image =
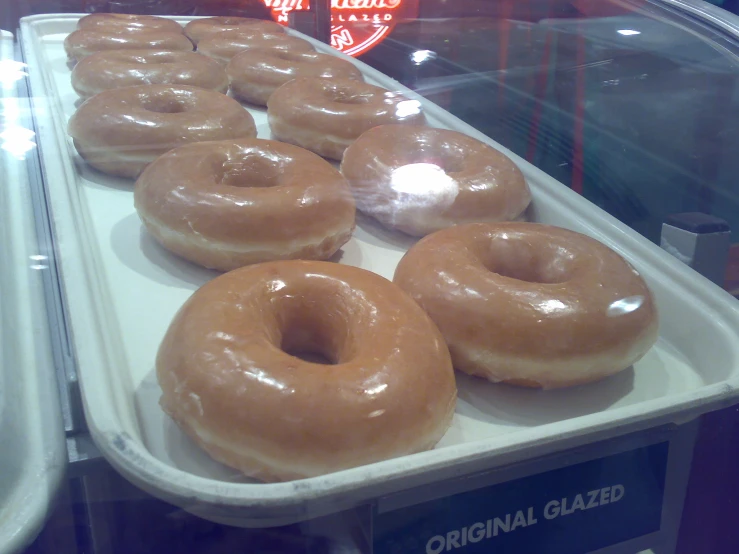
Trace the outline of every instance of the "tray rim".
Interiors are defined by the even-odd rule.
[[[39,252],[35,234],[29,182],[24,175],[25,161],[12,158],[10,153],[0,152],[2,159],[0,170],[3,184],[11,185],[0,191],[0,196],[6,203],[4,207],[5,216],[0,219],[4,231],[0,236],[2,248],[7,256],[4,272],[10,283],[11,295],[5,290],[4,301],[0,306],[4,318],[16,323],[9,329],[3,329],[2,342],[14,344],[10,349],[15,355],[8,367],[0,367],[0,372],[5,372],[6,378],[14,380],[23,399],[17,403],[25,408],[14,421],[20,427],[29,456],[22,459],[23,472],[13,488],[13,495],[0,501],[0,553],[10,553],[19,551],[30,543],[40,532],[49,514],[52,502],[61,487],[67,464],[67,453],[46,311],[40,271],[29,268],[29,260]],[[13,34],[0,29],[0,61],[15,60]],[[5,91],[0,91],[3,99],[13,103],[22,112],[27,102],[14,89],[8,97]]]
[[[392,460],[394,469],[384,462],[293,482],[269,484],[231,483],[193,475],[155,459],[140,442],[115,426],[111,416],[87,418],[92,435],[102,452],[110,462],[133,481],[154,487],[166,498],[186,499],[190,503],[222,507],[269,510],[298,505],[307,501],[325,499],[330,495],[342,496],[364,491],[363,501],[400,480],[405,488],[439,480],[438,472],[458,468],[449,475],[462,474],[482,461],[488,469],[519,459],[530,458],[538,452],[558,450],[664,424],[690,420],[703,413],[729,405],[739,399],[739,376],[672,396],[649,400],[589,415],[527,429],[493,438],[488,438]],[[580,221],[589,233],[623,253],[623,248],[629,250],[627,257],[646,257],[655,270],[666,275],[681,289],[689,290],[723,319],[720,323],[726,333],[739,329],[739,306],[734,298],[568,188],[468,125],[423,98],[424,110],[445,119],[454,119],[457,129],[496,147],[540,180],[556,184],[545,192],[555,201],[588,208]],[[35,56],[32,32],[33,24],[53,19],[75,20],[86,14],[44,14],[21,18],[21,37],[24,48]],[[392,80],[366,65],[308,37],[303,37],[327,51],[358,64],[364,72],[387,82]],[[89,376],[80,368],[80,378],[86,414],[95,413],[94,402],[84,393],[86,379],[91,387],[106,380]],[[94,281],[81,257],[71,261],[68,255],[61,262],[63,267],[77,266],[74,272]],[[602,235],[593,216],[594,212],[603,226],[618,233],[618,245]],[[39,86],[40,72],[31,70],[31,81],[35,88]],[[93,324],[97,318],[94,309],[83,318]],[[72,317],[72,327],[79,326],[79,308]],[[78,357],[91,355],[84,349],[76,348]],[[58,152],[67,173],[70,163]],[[196,17],[172,17],[179,21],[190,21]],[[555,437],[551,433],[553,424],[560,429]],[[583,417],[590,418],[587,426],[581,426]],[[405,87],[394,81],[398,90],[408,91]],[[87,294],[86,303],[91,304],[92,295]],[[179,479],[167,478],[168,472]]]

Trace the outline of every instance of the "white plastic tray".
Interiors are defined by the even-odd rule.
[[[739,380],[739,304],[724,292],[564,186],[436,106],[423,101],[432,125],[454,128],[485,141],[511,155],[526,175],[534,196],[533,219],[587,233],[616,249],[637,266],[652,286],[662,313],[662,335],[657,346],[634,368],[601,383],[570,390],[544,392],[497,386],[458,374],[459,403],[452,427],[435,450],[307,480],[278,484],[260,484],[249,481],[209,459],[162,412],[157,404],[160,393],[154,374],[155,353],[172,316],[193,291],[217,274],[189,264],[161,249],[144,231],[132,205],[132,183],[107,177],[88,169],[75,152],[64,128],[77,102],[62,46],[63,37],[75,28],[77,16],[43,15],[22,19],[22,43],[30,71],[46,181],[53,209],[53,219],[87,419],[92,435],[102,453],[129,479],[151,493],[209,519],[237,525],[254,526],[277,525],[333,512],[385,494],[656,425],[691,418],[737,399]],[[360,219],[354,238],[344,247],[340,263],[355,264],[391,278],[395,265],[412,241]],[[368,81],[413,95],[399,84],[357,61]],[[270,136],[265,112],[253,110],[261,138]],[[336,53],[316,41],[318,50]]]
[[[15,91],[15,81],[22,76],[21,68],[13,61],[13,36],[0,30],[0,251],[1,255],[0,268],[0,554],[19,552],[36,537],[46,519],[51,502],[59,487],[66,465],[66,450],[44,303],[41,270],[45,269],[44,260],[38,258],[30,194],[23,158],[23,136],[28,142],[30,132],[19,125],[19,118],[23,106]]]

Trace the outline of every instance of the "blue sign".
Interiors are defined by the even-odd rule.
[[[664,442],[591,461],[383,513],[375,513],[373,520],[373,554],[439,554],[452,552],[458,554],[583,554],[657,531],[660,527],[669,443]]]

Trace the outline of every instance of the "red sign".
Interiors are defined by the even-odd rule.
[[[357,56],[369,50],[383,40],[390,32],[402,15],[404,19],[418,15],[408,13],[410,5],[417,9],[418,0],[331,0],[331,46],[348,55]],[[288,13],[294,10],[308,10],[310,5],[309,0],[264,0],[267,7],[271,9],[273,18],[278,22],[286,25],[288,21]]]

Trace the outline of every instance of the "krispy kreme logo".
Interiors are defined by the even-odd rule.
[[[331,0],[331,45],[338,50],[352,56],[357,56],[369,50],[383,40],[396,24],[399,15],[407,5],[413,4],[417,8],[417,0]],[[309,0],[264,0],[267,7],[271,9],[273,18],[278,22],[284,24],[288,24],[288,15],[291,11],[307,10],[311,7]]]

